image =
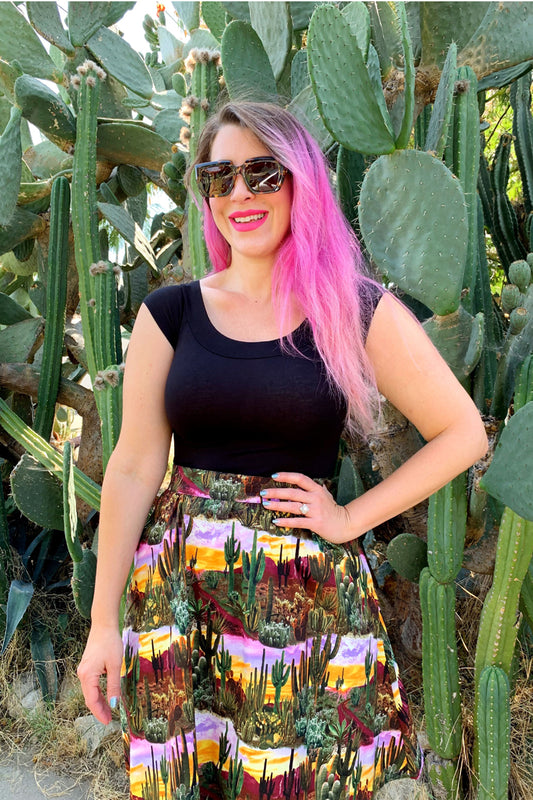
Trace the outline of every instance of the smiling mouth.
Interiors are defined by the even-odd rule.
[[[240,224],[243,223],[247,223],[263,219],[266,215],[266,213],[256,213],[258,214],[253,214],[246,216],[233,216],[232,219],[235,222]]]

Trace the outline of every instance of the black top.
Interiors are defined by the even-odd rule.
[[[244,342],[226,337],[213,326],[206,311],[199,282],[159,288],[146,297],[144,302],[159,327],[175,350],[165,387],[165,409],[174,434],[174,461],[184,466],[233,473],[266,476],[278,471],[298,471],[315,478],[332,476],[346,413],[345,400],[334,393],[328,384],[324,365],[315,347],[310,325],[304,321],[293,333],[293,341],[301,355],[283,352],[279,340]],[[372,306],[365,325],[365,333],[381,293],[377,289],[372,291]]]

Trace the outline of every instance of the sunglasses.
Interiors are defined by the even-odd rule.
[[[288,170],[273,157],[256,157],[245,161],[240,166],[236,166],[230,161],[225,160],[199,163],[195,167],[195,174],[199,190],[202,196],[207,198],[228,196],[233,190],[237,176],[241,174],[248,189],[256,194],[279,192]]]

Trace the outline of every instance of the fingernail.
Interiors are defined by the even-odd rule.
[[[266,495],[267,494],[267,490],[261,490],[260,492],[260,496],[262,497]]]
[[[115,709],[117,707],[118,701],[118,697],[114,697],[116,696],[109,698],[109,705],[111,709]]]
[[[272,522],[273,524],[278,525],[282,524],[283,520],[279,519],[276,519],[272,520]]]
[[[263,501],[262,502],[264,507],[266,507],[270,506],[271,503],[272,502],[267,499],[263,499]]]
[[[279,475],[279,473],[275,472],[277,473],[272,474],[272,476],[270,476],[274,479],[277,479]]]

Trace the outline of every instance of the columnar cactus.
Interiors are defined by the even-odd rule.
[[[72,181],[72,211],[76,262],[78,270],[80,290],[80,306],[89,370],[95,390],[95,397],[102,423],[102,437],[104,469],[118,439],[122,409],[122,370],[117,363],[121,358],[116,289],[114,270],[101,259],[98,228],[96,188],[96,160],[97,114],[99,91],[99,82],[105,80],[106,73],[92,61],[87,61],[78,67],[77,74],[72,79],[73,86],[78,89],[78,109],[77,134]]]

